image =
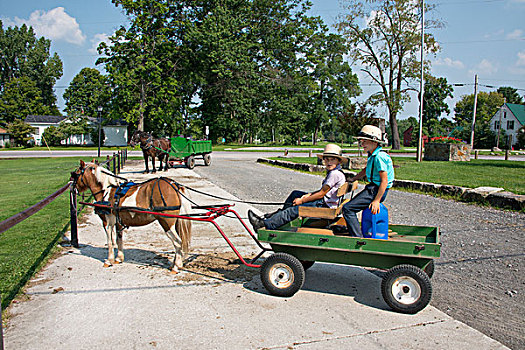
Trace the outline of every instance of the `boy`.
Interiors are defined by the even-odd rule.
[[[381,144],[386,144],[386,138],[382,137],[382,133],[379,128],[371,125],[365,125],[361,130],[357,137],[361,146],[368,154],[367,166],[353,178],[348,181],[351,182],[362,179],[366,175],[370,183],[365,186],[364,190],[343,206],[342,213],[347,225],[350,236],[363,237],[360,225],[356,213],[367,208],[371,209],[372,214],[377,214],[380,209],[380,203],[384,201],[389,190],[392,186],[394,179],[394,173],[392,161],[390,157],[386,152],[382,152]]]
[[[248,212],[248,218],[253,227],[256,231],[261,228],[272,229],[276,229],[289,222],[295,219],[299,216],[299,206],[307,206],[333,208],[337,207],[338,202],[337,191],[345,182],[346,178],[341,168],[341,164],[346,163],[349,159],[342,157],[342,149],[338,145],[332,144],[327,144],[322,155],[318,154],[317,156],[323,159],[327,173],[325,179],[323,180],[321,189],[312,193],[307,193],[303,191],[293,191],[286,200],[283,208],[272,214],[266,214],[264,218],[257,216],[250,209]]]

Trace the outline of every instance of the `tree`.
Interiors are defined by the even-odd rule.
[[[502,95],[496,92],[480,92],[477,97],[476,120],[474,133],[475,137],[474,142],[474,148],[490,148],[494,146],[496,142],[496,136],[490,129],[489,121],[494,115],[504,102]],[[462,97],[456,104],[454,111],[455,112],[454,119],[458,125],[463,128],[459,133],[459,137],[466,141],[470,141],[472,119],[473,115],[474,99],[474,94],[470,94]]]
[[[428,75],[427,74],[424,93],[423,114],[423,126],[427,128],[431,133],[434,127],[440,124],[438,122],[442,113],[451,113],[448,105],[445,101],[447,97],[453,98],[453,87],[447,83],[447,79],[442,77],[438,78]]]
[[[51,41],[42,37],[37,39],[32,27],[27,27],[25,24],[20,27],[8,27],[5,31],[0,20],[0,91],[3,91],[9,82],[22,77],[26,77],[33,81],[40,92],[42,103],[49,108],[51,114],[59,115],[60,114],[56,105],[56,98],[53,88],[57,79],[62,76],[62,62],[57,54],[50,55],[50,47]]]
[[[492,92],[488,93],[484,92],[479,92],[477,97],[476,116],[476,123],[488,123],[497,111],[504,103],[503,96],[496,92]],[[472,122],[474,103],[474,94],[472,94],[463,96],[456,104],[454,108],[454,120],[459,124],[464,123],[471,124]]]
[[[66,136],[61,132],[60,128],[56,127],[52,125],[46,128],[42,136],[43,139],[48,146],[58,146],[62,143],[60,142],[66,138]]]
[[[518,94],[517,89],[510,87],[501,87],[497,89],[497,92],[501,94],[505,99],[506,103],[519,104],[523,104],[523,100],[521,96]]]
[[[12,135],[17,145],[25,146],[29,145],[31,140],[33,140],[31,134],[34,133],[34,128],[28,124],[19,119],[17,119],[12,122],[8,124],[6,128],[8,132]]]
[[[63,95],[66,107],[65,110],[69,115],[80,114],[96,118],[98,115],[98,107],[101,106],[107,111],[108,102],[110,94],[110,90],[105,78],[97,69],[91,68],[83,68],[73,79],[69,86],[65,91]]]
[[[352,136],[357,135],[364,125],[370,124],[374,124],[374,119],[376,115],[375,111],[370,108],[365,101],[365,103],[359,103],[353,104],[345,111],[341,113],[337,116],[337,123],[340,127],[341,131],[346,134]]]
[[[41,95],[41,91],[37,88],[36,83],[28,77],[23,76],[23,77],[11,79],[5,86],[0,96],[0,121],[3,123],[10,123],[16,120],[23,121],[29,115],[47,115],[52,114],[53,110],[48,106],[43,103],[43,99]]]
[[[362,71],[378,85],[380,90],[372,96],[372,101],[383,104],[387,107],[392,139],[392,149],[400,149],[400,140],[396,117],[405,102],[409,100],[408,93],[411,89],[408,84],[418,79],[420,63],[417,58],[421,48],[421,12],[419,8],[419,2],[408,0],[369,0],[365,2],[358,0],[347,0],[347,8],[349,13],[344,15],[336,26],[339,31],[347,40],[351,46],[350,57],[362,65]],[[427,29],[439,27],[441,23],[437,21],[427,20],[425,24],[424,52],[436,52],[439,48],[433,36]],[[425,13],[431,12],[433,6],[425,5]]]

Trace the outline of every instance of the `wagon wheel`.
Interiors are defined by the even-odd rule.
[[[431,260],[429,263],[423,270],[428,276],[430,278],[432,278],[435,270],[435,267],[434,260]]]
[[[193,169],[195,165],[195,159],[193,155],[191,155],[185,158],[185,164],[189,169]]]
[[[306,261],[302,260],[300,261],[305,271],[307,270],[314,265],[315,261]]]
[[[266,259],[262,264],[260,273],[262,282],[264,286],[270,294],[285,297],[291,297],[301,288],[304,282],[305,274],[303,266],[299,260],[290,254],[284,253],[275,253]]]
[[[430,279],[424,271],[414,265],[398,265],[390,269],[383,277],[381,287],[382,295],[385,301],[394,311],[402,313],[413,314],[417,313],[428,305],[431,299],[432,293],[432,288]]]
[[[211,155],[209,154],[205,154],[203,157],[204,162],[205,166],[209,166],[211,163]]]

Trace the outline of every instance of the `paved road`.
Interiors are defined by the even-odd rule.
[[[525,349],[525,336],[523,332],[523,324],[525,312],[525,277],[523,272],[525,267],[523,243],[525,239],[525,214],[487,208],[407,192],[391,191],[386,201],[392,223],[441,227],[442,257],[437,264],[433,281],[434,293],[432,305],[452,316],[515,349]],[[196,172],[239,198],[252,201],[273,202],[283,200],[292,189],[311,191],[318,188],[321,181],[320,177],[255,163],[258,154],[249,153],[235,154],[214,152],[211,167],[196,166]],[[255,206],[262,211],[267,213],[277,207]]]

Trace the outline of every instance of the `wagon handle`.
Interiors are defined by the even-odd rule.
[[[366,241],[357,241],[356,244],[358,246],[362,246],[366,245]]]

